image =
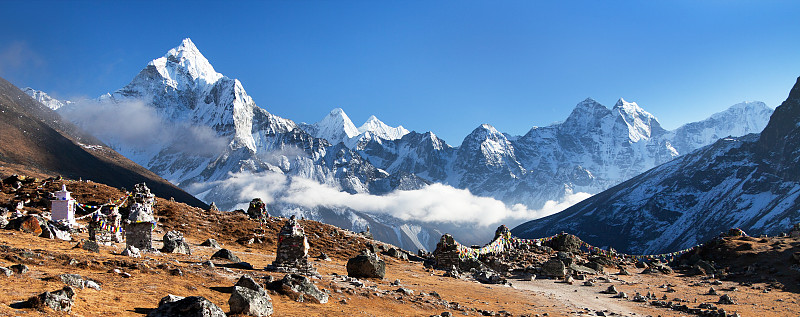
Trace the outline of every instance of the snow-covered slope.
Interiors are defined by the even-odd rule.
[[[391,127],[372,116],[358,129],[342,109],[335,109],[316,124],[301,124],[276,116],[257,106],[238,80],[219,74],[191,41],[187,39],[164,56],[152,61],[126,86],[95,101],[75,103],[59,108],[59,113],[91,131],[116,150],[209,203],[213,201],[223,209],[242,208],[252,197],[291,197],[303,183],[294,179],[309,179],[336,192],[383,195],[393,191],[421,189],[433,183],[442,183],[480,196],[496,198],[509,205],[522,204],[531,209],[541,208],[548,201],[564,201],[575,193],[598,193],[654,167],[711,142],[714,136],[740,135],[761,130],[771,110],[762,105],[750,103],[735,106],[704,121],[686,125],[674,131],[665,131],[654,117],[636,104],[621,99],[610,109],[589,98],[579,103],[564,122],[532,129],[523,136],[509,136],[486,124],[477,127],[458,147],[450,146],[432,133],[409,132],[401,126]],[[295,213],[358,230],[370,225],[374,234],[393,238],[389,241],[411,249],[436,245],[436,224],[407,221],[334,207],[330,199],[321,195],[297,198],[293,202],[271,201],[271,206],[281,213]],[[385,228],[393,234],[376,233],[375,228]],[[421,241],[422,245],[402,245]],[[417,236],[404,236],[414,231]]]
[[[650,253],[669,252],[689,247],[708,240],[729,228],[738,227],[753,235],[783,232],[800,219],[800,130],[800,77],[786,100],[777,108],[762,133],[721,139],[713,144],[657,167],[582,202],[560,213],[523,224],[512,230],[514,234],[523,237],[539,237],[564,231],[576,234],[589,243],[601,246],[611,246],[624,252],[635,253]],[[762,105],[751,103],[735,105],[725,114],[718,114],[703,123],[752,109],[757,113],[764,113]],[[759,118],[748,117],[745,121]]]
[[[152,61],[125,87],[94,100],[60,108],[59,113],[85,127],[95,126],[102,121],[116,121],[113,134],[96,131],[104,141],[124,155],[183,188],[206,202],[214,202],[223,209],[245,208],[250,199],[260,196],[271,203],[272,211],[282,214],[295,214],[336,224],[342,227],[359,231],[370,225],[373,233],[407,249],[430,248],[437,238],[435,229],[386,216],[376,217],[346,209],[328,208],[304,208],[297,204],[273,201],[276,195],[291,195],[292,178],[309,179],[333,189],[349,193],[368,193],[372,183],[390,176],[342,144],[327,141],[358,136],[359,131],[340,109],[332,112],[309,134],[292,121],[276,116],[257,106],[238,80],[229,78],[217,72],[190,39],[185,39],[179,46],[168,51],[166,55]],[[409,182],[392,182],[387,180],[375,185],[386,191],[395,190],[391,185],[408,186]],[[397,231],[401,225],[414,230]],[[418,234],[413,237],[405,236],[406,231]],[[93,117],[86,113],[101,114]],[[145,129],[132,129],[140,125]]]
[[[53,98],[46,93],[29,87],[27,87],[22,89],[26,94],[30,96],[35,100],[41,103],[49,108],[53,110],[57,110],[63,106],[72,104],[72,101],[63,101]]]

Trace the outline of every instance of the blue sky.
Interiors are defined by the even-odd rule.
[[[510,134],[523,134],[533,127],[563,120],[577,103],[589,96],[610,107],[620,97],[637,102],[669,128],[701,119],[744,100],[760,100],[775,108],[784,98],[800,73],[800,1],[313,1],[203,2],[163,1],[144,2],[0,1],[0,11],[6,13],[0,23],[0,75],[20,87],[31,86],[61,98],[95,97],[124,86],[148,63],[189,36],[220,73],[240,80],[258,105],[273,113],[297,121],[316,122],[335,107],[342,107],[358,126],[372,114],[389,124],[420,131],[433,131],[455,146],[480,123],[488,123]]]

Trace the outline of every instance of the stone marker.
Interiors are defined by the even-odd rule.
[[[299,224],[293,215],[284,225],[278,234],[278,242],[276,260],[266,269],[272,271],[297,273],[309,275],[319,275],[308,260],[309,245],[304,230]]]

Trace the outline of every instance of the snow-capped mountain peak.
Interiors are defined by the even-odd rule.
[[[342,108],[335,108],[321,120],[313,124],[300,124],[303,129],[314,137],[328,140],[331,144],[337,144],[341,142],[348,143],[348,140],[359,135],[359,131],[344,111]]]
[[[379,120],[376,116],[372,115],[362,126],[358,128],[358,132],[361,133],[370,132],[374,135],[380,138],[388,140],[394,140],[399,139],[410,132],[402,126],[392,127]]]
[[[655,116],[645,111],[634,102],[628,102],[621,98],[620,98],[615,105],[612,111],[616,111],[625,122],[628,128],[629,133],[629,137],[632,142],[637,142],[644,139],[649,139],[655,131],[653,130],[663,130]]]
[[[151,61],[148,65],[154,66],[161,76],[174,83],[173,87],[178,87],[183,76],[187,76],[191,81],[198,81],[208,85],[213,84],[224,76],[215,71],[213,67],[189,38],[185,38],[179,46],[169,50],[165,56]]]
[[[63,101],[53,98],[46,93],[29,87],[25,87],[27,88],[22,89],[23,91],[34,99],[43,104],[49,108],[53,110],[57,110],[62,107],[73,103],[70,101]]]

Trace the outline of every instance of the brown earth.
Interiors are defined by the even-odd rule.
[[[782,284],[796,286],[798,276],[788,263],[799,242],[792,238],[727,238],[706,252],[720,258],[714,261],[734,272],[743,267],[759,264],[748,277],[731,274],[733,279],[714,286],[715,278],[686,275],[682,272],[667,274],[639,274],[642,270],[629,266],[630,276],[616,275],[616,268],[606,268],[606,273],[586,276],[597,281],[596,286],[582,286],[580,279],[572,285],[548,279],[529,281],[509,279],[513,286],[480,284],[473,281],[444,277],[442,271],[425,268],[422,263],[382,256],[387,264],[385,279],[363,280],[365,287],[356,287],[342,280],[347,259],[359,253],[369,243],[381,244],[348,231],[313,221],[300,220],[309,238],[312,257],[324,251],[333,261],[312,260],[322,278],[313,280],[318,287],[331,292],[328,304],[298,303],[286,296],[271,292],[276,316],[430,316],[446,311],[459,315],[479,316],[479,310],[518,316],[535,316],[596,315],[598,311],[628,316],[686,316],[688,314],[617,298],[600,292],[611,285],[629,294],[653,292],[658,298],[679,299],[690,307],[716,302],[721,294],[730,294],[738,305],[713,305],[744,316],[787,316],[800,314],[799,294],[779,288],[772,277],[781,274]],[[276,235],[285,218],[271,218],[264,226],[238,213],[208,211],[159,198],[156,206],[158,222],[155,235],[159,238],[168,230],[178,230],[184,233],[192,249],[192,255],[172,254],[146,254],[141,258],[131,258],[119,255],[125,245],[101,246],[100,254],[73,248],[79,240],[87,238],[87,233],[73,234],[73,241],[49,240],[25,232],[0,229],[0,266],[6,267],[19,263],[29,266],[30,272],[0,278],[0,316],[143,316],[156,307],[159,299],[169,294],[184,296],[203,296],[227,311],[230,288],[242,274],[250,274],[258,280],[269,274],[279,279],[284,275],[262,270],[275,259]],[[119,189],[92,182],[60,180],[47,183],[31,182],[15,193],[6,185],[0,191],[0,207],[27,197],[33,198],[25,209],[29,213],[47,212],[46,204],[36,204],[37,193],[53,192],[64,183],[80,203],[99,204],[125,196]],[[102,290],[80,289],[71,313],[11,308],[13,304],[45,291],[53,291],[65,286],[56,276],[65,273],[77,274],[101,282]],[[217,268],[200,266],[217,250],[198,245],[208,238],[213,238],[256,269],[252,270],[222,268],[224,261],[215,261]],[[395,292],[400,286],[412,290],[412,296]],[[720,295],[705,295],[712,285]],[[671,284],[675,292],[667,292],[664,284]],[[129,279],[114,271],[115,269],[130,274]],[[182,276],[171,274],[175,268],[182,270]],[[753,247],[743,251],[742,243],[749,243]],[[391,284],[399,279],[399,286]]]

